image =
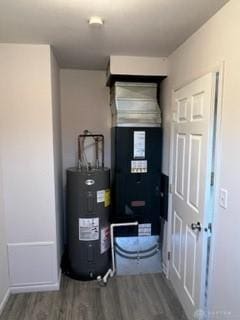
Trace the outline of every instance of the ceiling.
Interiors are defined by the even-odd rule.
[[[229,0],[0,0],[0,42],[19,43],[52,44],[60,65],[66,68],[97,69],[105,69],[109,55],[161,56],[167,56],[172,52]],[[87,20],[91,15],[98,15],[103,17],[105,21],[103,28],[88,26]]]

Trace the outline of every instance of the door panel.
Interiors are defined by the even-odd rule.
[[[175,187],[176,187],[175,191],[177,195],[181,198],[185,197],[184,196],[184,189],[185,163],[185,154],[186,136],[183,134],[177,134],[176,151],[176,170],[175,174],[176,178],[176,183]]]
[[[185,250],[184,272],[184,288],[188,296],[192,303],[194,303],[195,284],[196,262],[196,235],[187,225],[186,229]]]
[[[213,125],[215,88],[215,74],[209,74],[180,89],[174,93],[175,110],[177,111],[176,121],[174,124],[174,144],[173,163],[174,167],[172,203],[172,262],[170,265],[170,279],[182,304],[189,319],[193,319],[195,311],[203,308],[204,302],[204,293],[207,246],[207,234],[202,227],[201,230],[191,228],[193,223],[198,223],[202,226],[208,225],[208,215],[210,196],[210,190],[212,155]]]
[[[181,99],[183,100],[179,100],[178,105],[178,120],[179,122],[183,122],[187,121],[187,108],[188,100],[186,99]]]
[[[201,169],[200,171],[201,157],[201,150],[202,136],[200,135],[190,135],[189,140],[190,138],[189,155],[189,163],[188,168],[189,166],[188,179],[188,198],[187,196],[188,205],[192,207],[198,214],[199,210],[199,193],[200,179],[200,175]]]
[[[203,115],[204,109],[203,110],[204,102],[204,92],[201,92],[194,95],[193,95],[192,99],[191,116],[191,121],[199,121],[203,119]]]
[[[176,212],[175,210],[174,214],[173,227],[173,235],[174,239],[173,244],[173,255],[172,264],[175,271],[179,278],[181,278],[181,259],[182,233],[182,220]]]

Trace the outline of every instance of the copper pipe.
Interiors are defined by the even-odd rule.
[[[86,132],[87,134],[80,134],[78,137],[78,167],[79,169],[82,167],[83,163],[84,142],[85,138],[90,137],[91,137],[94,139],[95,143],[95,149],[96,161],[97,167],[99,164],[99,144],[101,141],[102,145],[102,168],[104,168],[104,136],[99,134],[88,134],[88,132],[89,131],[85,130],[84,133]]]

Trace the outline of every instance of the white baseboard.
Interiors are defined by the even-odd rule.
[[[1,303],[0,301],[0,315],[1,315],[4,308],[7,302],[10,295],[10,290],[8,289],[2,301]]]
[[[59,291],[61,282],[61,271],[59,271],[59,277],[57,282],[52,284],[45,284],[20,286],[11,286],[10,288],[10,292],[14,294],[17,293],[25,293],[36,292],[55,291]]]

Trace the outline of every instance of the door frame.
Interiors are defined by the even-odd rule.
[[[215,132],[215,149],[214,168],[215,168],[214,175],[214,190],[212,226],[212,230],[214,230],[216,222],[217,210],[219,200],[220,178],[221,154],[222,120],[222,110],[223,90],[224,68],[225,62],[223,61],[215,66],[205,71],[197,77],[190,79],[181,85],[173,89],[172,88],[171,103],[171,119],[170,146],[169,169],[169,194],[168,211],[167,238],[167,243],[166,247],[167,253],[168,258],[173,256],[172,255],[172,191],[174,168],[174,125],[176,118],[176,114],[173,109],[174,103],[173,98],[175,90],[176,91],[197,79],[200,78],[208,73],[218,73],[217,103],[216,108],[215,119],[216,123]],[[210,255],[209,257],[208,290],[211,289],[211,280],[213,272],[214,249],[215,243],[216,233],[212,231],[211,242]],[[166,276],[169,280],[170,259],[168,259],[165,266]],[[209,295],[208,296],[206,303],[208,303]]]

